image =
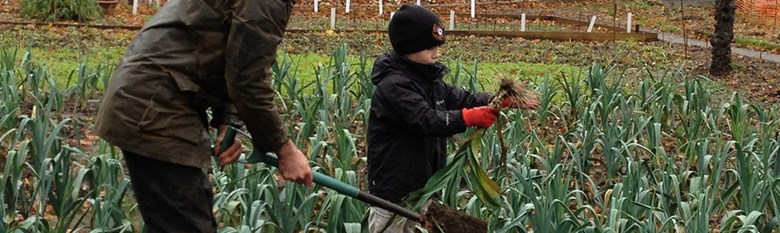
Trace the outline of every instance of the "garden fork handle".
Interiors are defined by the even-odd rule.
[[[389,201],[361,191],[355,187],[313,170],[312,174],[314,182],[336,191],[339,193],[355,198],[367,204],[379,207],[412,220],[420,222],[420,214],[417,213]],[[257,151],[253,150],[250,156],[245,159],[239,160],[240,163],[256,163],[261,162],[278,168],[278,160],[275,156],[268,154],[264,154]],[[221,144],[221,148],[225,148],[232,144],[238,130],[229,126]]]

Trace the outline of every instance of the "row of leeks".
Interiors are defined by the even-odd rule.
[[[780,140],[776,110],[749,103],[739,93],[724,97],[716,95],[712,83],[704,77],[688,77],[681,71],[624,73],[598,65],[542,77],[514,77],[518,80],[531,80],[531,87],[539,96],[540,106],[532,111],[502,110],[498,127],[490,127],[467,147],[460,145],[471,131],[456,136],[449,147],[451,166],[441,172],[454,175],[420,192],[438,193],[443,203],[489,222],[489,232],[673,232],[738,231],[767,232],[780,230],[780,190],[777,185],[780,166],[776,161]],[[45,66],[35,65],[31,53],[3,49],[0,56],[0,156],[4,173],[0,176],[0,232],[139,231],[142,226],[117,149],[103,142],[85,147],[81,136],[91,125],[91,116],[67,113],[89,108],[110,75],[110,66],[76,66],[65,88],[59,90]],[[279,105],[293,141],[309,155],[313,169],[366,191],[366,135],[373,87],[370,78],[372,57],[350,55],[348,46],[341,46],[330,55],[329,60],[313,67],[301,63],[295,55],[281,54],[273,69]],[[280,180],[271,166],[235,164],[209,170],[215,194],[213,208],[221,232],[365,232],[368,205],[319,186],[310,188]],[[447,81],[471,91],[493,91],[493,77],[479,77],[477,61],[472,67],[451,61],[452,72],[446,76]],[[298,74],[313,68],[311,78]]]
[[[0,76],[2,80],[0,110],[0,152],[3,172],[0,176],[0,217],[0,232],[73,232],[78,231],[109,232],[130,231],[134,228],[129,211],[137,207],[133,204],[125,202],[129,187],[129,180],[124,174],[121,160],[113,147],[103,142],[93,143],[82,138],[82,132],[88,131],[90,116],[72,118],[65,112],[78,112],[83,109],[96,90],[98,81],[108,79],[111,70],[110,66],[101,65],[97,69],[81,64],[67,79],[77,81],[65,88],[58,87],[53,76],[48,73],[46,66],[34,64],[30,49],[20,54],[18,50],[1,49],[0,54]],[[66,104],[67,100],[77,102],[72,105]],[[86,152],[93,149],[95,153]]]

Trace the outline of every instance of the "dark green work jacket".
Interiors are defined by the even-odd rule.
[[[277,47],[281,41],[293,6],[293,0],[172,0],[167,2],[151,20],[137,35],[128,48],[109,83],[97,117],[96,130],[102,138],[121,148],[144,156],[182,165],[201,167],[210,167],[210,140],[207,133],[209,116],[206,112],[211,112],[211,126],[223,123],[240,124],[241,119],[253,137],[255,149],[269,152],[274,151],[289,138],[278,115],[271,85],[272,75],[270,68],[275,59]]]

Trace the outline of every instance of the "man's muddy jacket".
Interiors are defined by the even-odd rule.
[[[101,137],[120,148],[148,157],[183,165],[199,167],[210,167],[210,138],[207,133],[207,111],[211,109],[211,126],[223,123],[240,124],[241,118],[253,137],[254,148],[263,151],[274,151],[289,139],[274,104],[274,92],[271,86],[272,73],[270,68],[275,59],[277,46],[281,42],[293,5],[293,0],[171,0],[165,4],[151,20],[137,35],[126,51],[107,88],[98,114],[96,128]]]
[[[367,133],[368,141],[368,173],[370,193],[392,202],[398,203],[411,192],[423,187],[431,176],[446,165],[446,137],[465,131],[466,127],[462,117],[462,108],[488,105],[491,95],[487,93],[470,93],[461,88],[446,84],[441,78],[450,70],[442,64],[427,65],[416,63],[394,53],[379,56],[376,60],[372,73],[372,81],[376,86],[372,101],[371,111]]]

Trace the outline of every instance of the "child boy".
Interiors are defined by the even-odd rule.
[[[373,97],[368,129],[368,166],[369,192],[379,197],[395,203],[400,203],[405,196],[414,191],[423,187],[432,175],[446,165],[446,137],[463,132],[470,126],[486,128],[493,124],[497,116],[493,108],[486,106],[493,95],[484,92],[472,93],[444,82],[441,78],[451,70],[441,63],[437,62],[439,46],[445,43],[445,33],[439,17],[426,8],[415,5],[402,5],[390,21],[388,33],[394,51],[378,56],[375,62],[372,73],[372,80],[376,87]],[[372,207],[369,216],[369,232],[381,232],[393,214],[378,207]],[[397,215],[384,232],[413,232],[417,223]]]

